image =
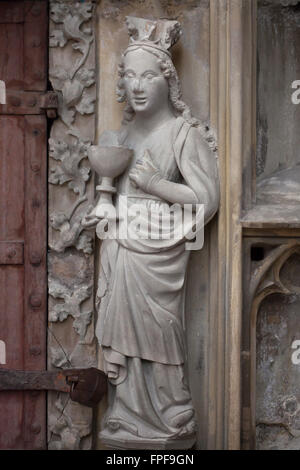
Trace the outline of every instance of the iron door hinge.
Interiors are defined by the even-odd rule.
[[[32,371],[16,370],[0,369],[0,391],[35,390],[46,390],[59,391],[69,393],[72,400],[87,406],[92,407],[98,404],[107,391],[107,377],[103,372],[95,368],[88,368],[86,369],[66,369],[58,371]]]

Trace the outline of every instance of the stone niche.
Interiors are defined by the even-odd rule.
[[[299,379],[300,367],[293,358],[294,350],[293,346],[294,342],[300,339],[299,319],[300,315],[300,284],[299,280],[300,264],[299,248],[285,263],[280,270],[280,281],[286,290],[287,294],[275,293],[265,298],[261,304],[257,317],[256,376],[256,449],[299,449],[300,443],[300,383]]]
[[[244,239],[244,285],[248,285],[244,292],[244,348],[243,355],[244,365],[243,408],[244,412],[243,425],[243,448],[267,450],[299,449],[300,439],[300,427],[299,423],[300,413],[299,349],[300,329],[299,325],[300,291],[299,273],[300,269],[300,247],[299,238],[268,237],[266,233],[264,237]]]
[[[300,105],[292,104],[292,94],[296,91],[292,87],[293,82],[300,79],[300,1],[260,1],[258,5],[257,36],[257,148],[256,164],[257,184],[257,202],[261,204],[299,204],[300,194],[300,135],[299,131],[300,121]]]
[[[96,141],[98,136],[106,129],[118,129],[121,123],[123,106],[116,101],[115,88],[117,80],[118,63],[122,52],[128,44],[128,34],[124,20],[127,15],[144,17],[151,19],[160,17],[167,18],[176,18],[182,25],[183,34],[179,43],[175,45],[172,52],[174,63],[178,71],[182,86],[184,100],[191,108],[194,115],[207,123],[209,119],[209,33],[210,5],[209,0],[157,1],[152,0],[148,1],[135,0],[129,1],[121,1],[103,0],[98,5],[97,13],[98,21],[97,57],[98,67],[98,108],[97,117],[98,121]],[[186,324],[189,378],[193,401],[197,414],[197,419],[199,424],[197,448],[206,448],[206,415],[208,407],[207,384],[207,373],[208,367],[206,353],[207,332],[209,319],[208,305],[209,253],[209,236],[207,236],[204,249],[192,253],[189,266],[188,289],[186,311]],[[99,410],[97,422],[97,436],[104,410],[103,404]],[[103,446],[98,437],[97,448],[101,449]],[[101,356],[98,363],[101,368]]]

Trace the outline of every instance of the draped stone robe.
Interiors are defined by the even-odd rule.
[[[103,350],[106,371],[109,375],[111,385],[108,410],[103,422],[102,439],[109,444],[119,442],[120,447],[152,448],[154,442],[163,448],[169,443],[186,439],[189,447],[195,431],[195,418],[189,390],[184,374],[183,366],[185,359],[184,330],[184,290],[189,251],[185,249],[185,234],[191,230],[191,222],[181,222],[182,239],[172,237],[179,224],[173,221],[167,228],[171,237],[162,239],[130,239],[104,240],[101,247],[100,274],[97,296],[98,318],[96,333]],[[134,156],[130,166],[118,182],[117,208],[122,204],[121,195],[127,195],[127,206],[138,205],[160,215],[160,221],[169,216],[169,203],[133,187],[128,176],[130,170],[137,160],[142,160],[144,151],[148,149],[163,178],[175,182],[188,185],[196,196],[199,204],[204,204],[204,223],[208,222],[217,210],[219,193],[216,158],[209,148],[199,129],[188,124],[181,116],[169,121],[150,134],[141,142],[137,143],[133,137],[134,122],[128,124],[118,132],[111,135],[112,143],[117,138],[119,144],[134,149]],[[99,143],[107,146],[107,134]]]

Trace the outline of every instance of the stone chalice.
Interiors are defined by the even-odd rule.
[[[128,166],[133,154],[133,150],[120,146],[111,146],[93,145],[88,148],[88,158],[92,168],[101,178],[102,176],[101,184],[96,186],[96,189],[100,194],[99,200],[93,210],[85,216],[81,224],[86,227],[93,226],[98,222],[96,230],[97,235],[101,234],[108,220],[116,217],[112,199],[113,194],[116,193],[116,189],[113,185],[114,179],[122,174]]]

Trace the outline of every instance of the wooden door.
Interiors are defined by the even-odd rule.
[[[47,86],[47,49],[48,39],[47,1],[0,1],[0,79],[5,82],[7,91],[6,105],[0,105],[0,340],[5,342],[6,350],[6,364],[0,364],[0,368],[27,370],[42,370],[46,368],[46,217],[47,194],[46,190],[47,150],[47,120],[41,107],[43,95]],[[44,392],[0,392],[0,449],[41,449],[46,447],[46,397]]]

